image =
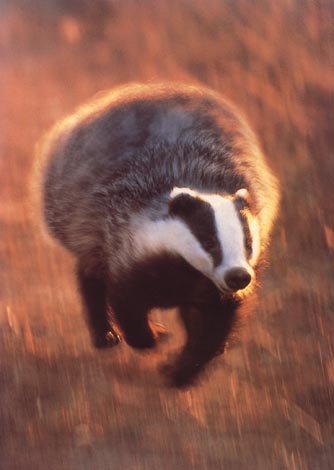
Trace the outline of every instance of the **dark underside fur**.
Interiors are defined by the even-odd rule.
[[[155,257],[133,266],[133,268],[121,281],[114,283],[105,279],[95,279],[82,274],[80,278],[83,297],[94,342],[101,347],[109,345],[106,339],[110,331],[107,310],[107,295],[117,323],[123,332],[125,341],[131,346],[139,349],[155,347],[156,335],[148,319],[149,311],[154,307],[169,308],[178,306],[188,339],[176,362],[165,370],[172,384],[178,386],[183,386],[192,382],[207,362],[224,350],[225,343],[237,318],[237,308],[240,303],[239,299],[232,297],[222,298],[218,290],[210,281],[179,257],[166,255]]]

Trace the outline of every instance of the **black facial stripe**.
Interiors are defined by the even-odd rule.
[[[244,212],[245,208],[245,204],[242,199],[238,198],[234,200],[234,202],[243,230],[245,247],[247,259],[249,259],[252,255],[252,237],[249,226],[247,217]]]
[[[221,247],[217,235],[214,212],[211,206],[208,202],[202,200],[191,196],[191,195],[183,193],[173,199],[170,205],[170,211],[171,215],[175,215],[183,219],[193,234],[202,246],[209,254],[213,260],[214,266],[220,265],[223,257]]]

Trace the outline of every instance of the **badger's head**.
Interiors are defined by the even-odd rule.
[[[168,205],[168,216],[163,219],[144,224],[137,234],[137,240],[142,252],[170,252],[181,256],[191,265],[212,281],[223,292],[230,292],[242,291],[251,285],[255,276],[254,270],[259,254],[260,244],[257,218],[252,214],[249,204],[249,195],[247,189],[239,189],[233,196],[223,196],[215,194],[197,192],[188,188],[179,188],[175,187],[170,194]]]

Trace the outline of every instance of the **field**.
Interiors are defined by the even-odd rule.
[[[144,470],[292,469],[329,470],[334,468],[334,27],[334,2],[327,0],[94,0],[1,0],[0,7],[1,129],[0,152],[1,296],[0,327],[1,386],[0,415],[1,448],[0,467],[5,470],[111,469]],[[197,386],[184,391],[166,388],[157,368],[181,345],[183,335],[175,312],[154,314],[172,331],[168,342],[149,355],[134,352],[124,344],[113,350],[100,352],[91,348],[72,271],[73,259],[43,235],[30,196],[31,176],[37,145],[52,124],[100,91],[129,81],[152,81],[172,80],[209,85],[238,104],[255,130],[272,167],[281,181],[282,204],[255,310],[243,323],[242,328],[224,357],[217,358]]]

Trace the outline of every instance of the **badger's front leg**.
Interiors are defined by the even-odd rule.
[[[77,267],[77,275],[78,283],[85,310],[88,325],[94,346],[98,348],[103,348],[115,346],[120,342],[120,337],[111,325],[108,315],[107,292],[107,288],[103,279],[101,278],[86,274],[83,268]]]
[[[227,339],[236,320],[237,314],[237,310],[239,303],[233,299],[227,299],[222,303],[216,299],[216,301],[204,304],[200,304],[192,306],[184,306],[180,308],[180,315],[185,327],[187,337],[185,345],[182,351],[174,364],[165,366],[164,370],[172,385],[182,387],[191,384],[197,377],[206,364],[218,354],[223,353]]]
[[[120,309],[114,309],[116,320],[122,331],[124,339],[129,346],[138,349],[146,349],[153,348],[156,343],[157,336],[153,330],[148,319],[148,312],[139,309],[129,310],[124,308]]]
[[[110,302],[117,324],[121,328],[123,338],[129,346],[139,349],[154,348],[156,341],[156,335],[152,328],[148,318],[149,308],[146,302],[143,301],[135,292],[123,291],[121,287],[110,285]]]

